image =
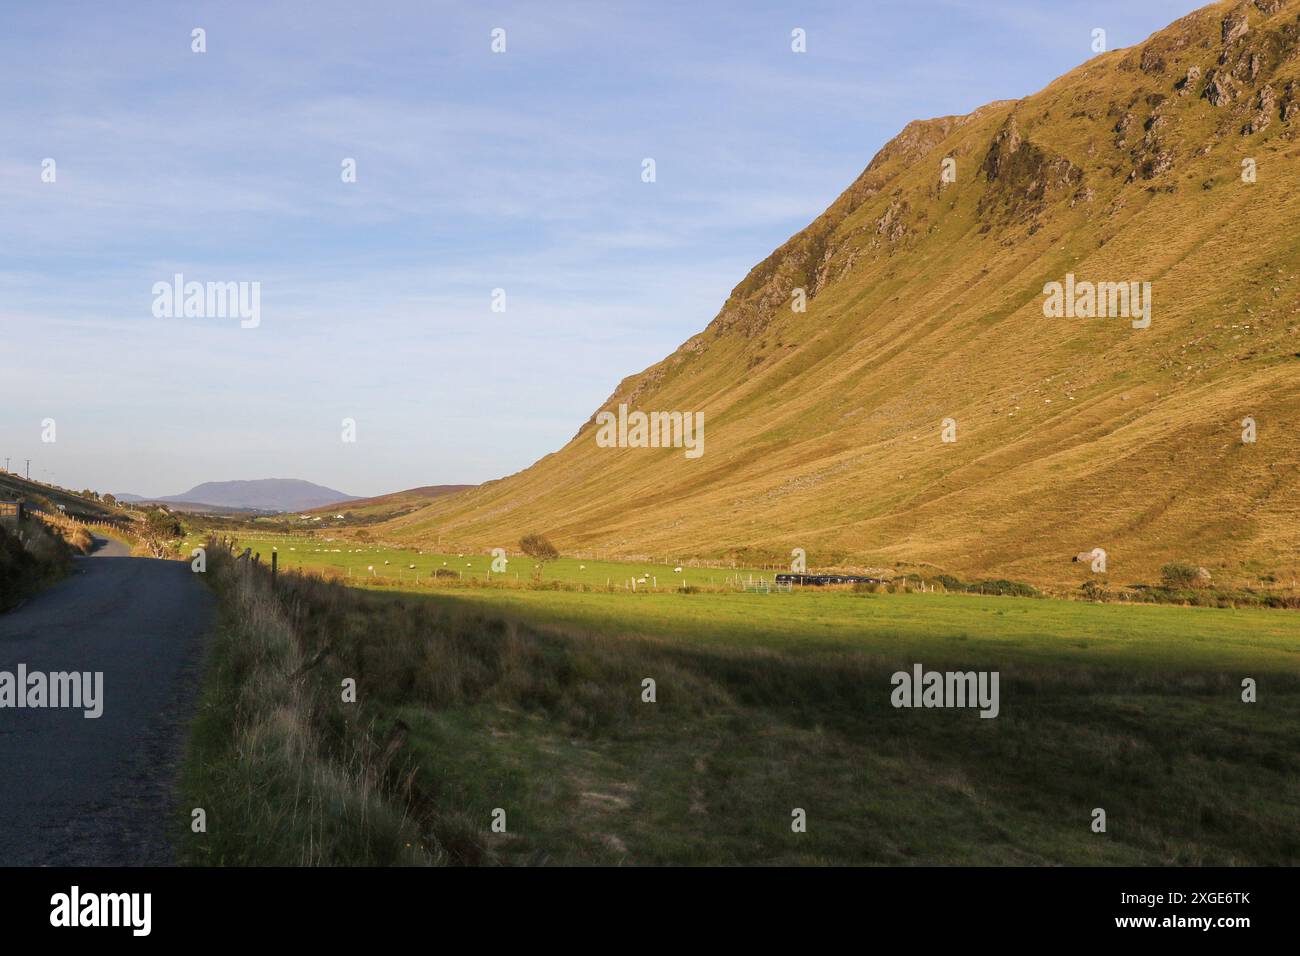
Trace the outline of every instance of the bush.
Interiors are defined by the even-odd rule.
[[[166,557],[172,550],[171,543],[183,535],[184,530],[179,520],[173,513],[161,508],[155,508],[147,511],[143,521],[136,528],[143,544],[154,557]]]
[[[1185,589],[1197,586],[1200,582],[1199,569],[1193,565],[1177,562],[1172,562],[1162,566],[1161,573],[1164,586],[1171,589]]]
[[[1104,585],[1091,579],[1084,582],[1080,587],[1085,597],[1090,600],[1103,601],[1108,597],[1108,590]]]
[[[547,561],[557,559],[560,553],[549,540],[539,533],[531,533],[523,537],[520,542],[520,549],[525,555],[541,561]]]
[[[1027,597],[1035,597],[1040,596],[1039,590],[1026,583],[1001,579],[987,580],[966,585],[967,592],[989,595]]]

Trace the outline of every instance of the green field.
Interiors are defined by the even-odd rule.
[[[436,571],[452,572],[460,581],[529,583],[539,562],[516,552],[507,552],[505,572],[491,573],[492,555],[487,553],[444,552],[394,547],[337,538],[263,534],[239,534],[239,548],[249,547],[268,562],[273,551],[277,553],[280,568],[339,571],[358,585],[368,578],[378,583],[412,584],[427,581]],[[569,558],[560,558],[540,565],[542,580],[594,587],[631,588],[633,579],[638,581],[636,589],[667,590],[687,586],[723,587],[741,577],[764,577],[770,582],[775,572],[769,569],[696,567],[659,562],[635,562]],[[196,533],[182,542],[187,549],[202,543],[206,535]]]
[[[525,557],[511,558],[506,574],[489,574],[490,555],[430,553],[285,536],[239,537],[239,547],[250,547],[265,560],[275,547],[281,570],[351,571],[350,586],[428,594],[435,582],[440,599],[538,624],[596,635],[665,638],[686,643],[778,648],[785,654],[808,650],[847,650],[912,661],[923,655],[957,664],[1017,663],[1075,667],[1116,666],[1161,669],[1217,670],[1248,669],[1300,675],[1300,615],[1270,610],[1202,608],[935,593],[869,593],[838,588],[759,594],[722,589],[686,594],[675,591],[682,584],[723,587],[757,578],[773,579],[771,570],[686,568],[678,575],[670,565],[563,558],[544,564],[542,581],[585,586],[592,590],[525,588],[535,562]],[[431,574],[442,567],[458,572],[457,578],[431,580]],[[632,594],[629,580],[643,576],[649,579]],[[502,587],[458,587],[495,582]]]
[[[241,715],[258,713],[256,686],[270,689],[263,724],[200,726],[197,739],[209,738],[203,773],[190,772],[192,796],[240,823],[190,855],[191,862],[696,863],[1293,864],[1300,860],[1300,678],[1300,616],[1293,612],[1112,604],[935,593],[637,591],[474,582],[361,579],[348,588],[288,573],[274,593],[263,576],[219,586],[248,610],[230,613],[210,700],[242,695]],[[935,669],[999,671],[1000,716],[987,721],[970,709],[895,709],[890,675],[917,663]],[[302,725],[289,742],[270,745],[285,729],[284,682],[272,672],[256,679],[268,628],[284,632],[285,672],[311,674],[292,707]],[[311,568],[348,560],[374,562],[397,552],[327,553],[264,540]],[[339,680],[356,679],[360,704],[339,704]],[[1258,702],[1242,702],[1242,679],[1258,683]],[[1091,832],[1091,813],[1107,810],[1107,833]],[[507,811],[509,831],[491,832],[492,812]],[[807,832],[790,829],[795,808],[807,812]],[[646,677],[658,683],[655,703],[640,698]],[[350,778],[385,793],[361,792],[346,790]],[[304,767],[302,753],[318,754],[325,767]],[[430,569],[448,557],[419,554]]]

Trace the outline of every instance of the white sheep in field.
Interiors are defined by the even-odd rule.
[[[408,569],[414,570],[416,566],[415,564],[409,564]]]
[[[585,570],[586,568],[585,563],[584,565],[580,565],[580,570]]]
[[[678,566],[673,569],[675,573],[681,573],[683,569],[681,566]]]

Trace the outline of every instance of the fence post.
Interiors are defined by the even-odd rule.
[[[271,579],[272,589],[275,589],[278,566],[278,552],[273,551],[271,557]]]

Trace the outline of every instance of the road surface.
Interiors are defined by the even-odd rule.
[[[103,714],[86,720],[81,709],[0,708],[0,865],[156,865],[174,862],[168,836],[173,824],[173,785],[196,699],[204,640],[213,620],[214,598],[184,563],[128,557],[124,545],[104,540],[94,555],[77,559],[76,573],[0,618],[0,672],[16,673],[20,662],[31,672],[103,672]]]

